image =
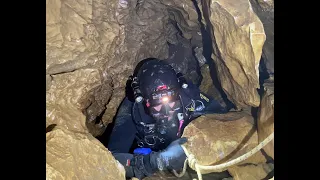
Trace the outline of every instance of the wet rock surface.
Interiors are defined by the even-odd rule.
[[[115,160],[111,153],[97,140],[90,134],[76,133],[71,132],[68,130],[60,128],[56,128],[46,134],[46,178],[54,180],[59,179],[81,179],[110,180],[121,179],[125,180],[125,171],[123,167],[119,162]]]
[[[214,0],[212,1],[203,1],[203,10],[204,16],[208,25],[208,30],[211,32],[213,51],[212,59],[214,60],[221,85],[229,100],[230,100],[239,108],[248,106],[259,107],[260,99],[256,89],[259,88],[259,64],[263,47],[266,37],[263,26],[257,15],[253,11],[250,2],[245,0]]]

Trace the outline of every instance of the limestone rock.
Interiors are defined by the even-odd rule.
[[[47,74],[56,74],[64,72],[70,72],[83,67],[95,65],[102,62],[99,58],[100,44],[99,35],[96,27],[93,22],[95,18],[92,13],[93,10],[92,1],[74,1],[68,0],[64,1],[58,0],[47,0],[46,13],[46,60]],[[119,28],[112,31],[118,34]],[[104,44],[110,45],[110,42],[103,41]],[[113,40],[111,34],[110,30],[110,39]]]
[[[85,107],[83,101],[93,90],[99,88],[96,86],[105,85],[102,82],[110,80],[110,76],[102,73],[104,69],[104,65],[110,58],[110,52],[114,53],[116,43],[121,39],[120,28],[115,16],[116,12],[120,9],[115,5],[119,2],[116,0],[104,0],[82,1],[78,0],[74,1],[68,0],[64,1],[58,0],[46,0],[46,15],[46,74],[53,77],[52,85],[47,88],[47,126],[53,123],[75,131],[86,132],[87,128],[85,124],[86,118],[82,112]],[[106,103],[109,99],[102,101]],[[103,108],[106,109],[103,103]]]
[[[258,132],[259,142],[263,141],[266,138],[273,132],[274,132],[274,98],[273,83],[265,83],[264,86],[265,86],[265,90],[264,94],[262,98],[261,104],[259,108],[258,117]],[[270,157],[274,158],[274,140],[273,140],[267,144],[263,149]]]
[[[231,175],[232,175],[234,180],[261,180],[266,178],[269,173],[273,170],[273,165],[271,164],[261,164],[263,163],[256,165],[235,166],[229,169],[228,170]]]
[[[191,122],[184,130],[183,136],[188,138],[188,141],[185,146],[192,155],[193,153],[199,164],[204,165],[220,164],[240,156],[249,151],[258,145],[258,136],[254,125],[252,116],[239,112],[235,113],[222,114],[213,114],[202,116]],[[255,163],[255,164],[267,161],[259,151],[255,156],[242,163]]]
[[[71,132],[65,129],[58,128],[46,134],[46,173],[47,179],[53,180],[58,179],[87,179],[104,180],[125,179],[125,171],[123,166],[119,162],[115,160],[111,153],[97,140],[91,134],[75,133]]]
[[[61,76],[71,79],[82,79],[80,83],[75,86],[70,85],[64,90],[65,94],[59,93],[60,99],[73,99],[66,104],[52,105],[57,101],[62,101],[50,95],[50,102],[47,106],[47,125],[54,123],[79,131],[84,131],[88,130],[95,136],[102,134],[106,125],[111,122],[125,94],[125,87],[128,76],[132,74],[134,68],[141,60],[151,57],[162,59],[168,58],[168,42],[174,42],[177,30],[171,21],[176,22],[178,27],[188,37],[198,29],[195,12],[189,17],[188,13],[192,11],[192,2],[186,2],[187,6],[179,4],[179,0],[170,5],[166,5],[160,0],[141,1],[113,0],[95,0],[91,1],[71,0],[46,0],[46,74],[53,77],[52,85],[48,84],[47,89],[52,95],[58,85],[61,91],[66,84],[63,78],[55,78]],[[94,71],[99,78],[93,81],[83,79],[88,76],[89,71]],[[61,118],[56,115],[57,113],[65,117]]]
[[[90,91],[91,89],[100,85],[100,75],[96,69],[84,69],[68,73],[52,75],[53,79],[50,89],[46,93],[46,127],[52,124],[56,124],[72,131],[81,132],[88,132],[85,123],[85,117],[81,110],[81,105],[79,102],[83,95]]]
[[[202,48],[197,47],[194,49],[195,55],[199,63],[200,68],[201,67],[206,63],[206,59],[203,55],[203,48],[201,47]]]
[[[194,5],[192,1],[176,0],[161,0],[162,3],[170,7],[171,8],[173,8],[181,14],[180,16],[183,16],[176,20],[178,20],[179,27],[182,31],[184,36],[186,39],[190,39],[191,37],[189,38],[185,36],[192,36],[190,29],[198,29],[199,31],[198,15],[195,8],[194,9]],[[185,31],[188,30],[190,31]]]
[[[46,75],[46,91],[48,91],[50,89],[52,81],[52,77],[50,75]]]
[[[262,55],[264,66],[266,70],[269,75],[273,75],[274,73],[274,13],[273,0],[265,0],[261,1],[251,0],[252,7],[260,19],[263,24],[266,36],[266,40],[264,45],[263,47],[263,51]]]
[[[226,105],[220,93],[214,84],[213,79],[211,76],[210,68],[209,65],[206,64],[201,67],[201,73],[203,77],[202,81],[201,82],[200,87],[199,87],[201,91],[202,92],[210,96],[216,100],[223,106],[225,107]],[[219,83],[218,81],[217,83]]]
[[[204,13],[209,17],[210,23],[210,30],[213,41],[213,53],[212,58],[216,65],[219,78],[222,87],[230,100],[239,108],[248,106],[259,107],[260,99],[256,89],[259,88],[259,63],[261,56],[263,44],[264,44],[266,37],[262,23],[252,9],[250,2],[247,0],[213,0],[211,1],[203,1]]]

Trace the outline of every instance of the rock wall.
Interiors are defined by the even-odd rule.
[[[104,131],[107,124],[111,122],[116,112],[118,107],[125,95],[126,80],[140,60],[151,57],[165,59],[169,57],[168,43],[174,44],[178,42],[177,37],[180,31],[183,39],[188,41],[198,29],[196,12],[192,8],[192,2],[181,3],[181,0],[169,1],[154,0],[150,1],[104,0],[92,0],[88,1],[74,0],[47,0],[46,21],[46,60],[47,118],[47,126],[53,123],[64,126],[70,129],[84,132],[88,131],[95,136],[101,135]],[[187,63],[183,66],[178,64],[176,68],[189,69]],[[75,83],[66,85],[66,78]],[[63,111],[72,114],[60,117]],[[73,99],[66,103],[60,104],[67,99]],[[55,91],[64,92],[57,95]],[[86,77],[96,76],[92,79]]]
[[[86,118],[80,110],[82,105],[79,102],[83,95],[90,91],[92,88],[97,87],[101,84],[100,77],[99,73],[97,69],[91,69],[87,68],[68,73],[54,75],[49,89],[46,94],[46,125],[47,127],[52,124],[57,124],[66,128],[72,131],[79,132],[88,132],[86,125],[85,126]]]
[[[194,1],[172,0],[88,0],[46,0],[47,7],[46,14],[46,126],[56,124],[61,127],[47,134],[47,178],[52,179],[65,179],[84,177],[88,179],[124,179],[123,170],[108,151],[92,137],[101,135],[112,120],[125,94],[125,87],[128,76],[132,74],[135,66],[143,59],[153,57],[170,61],[176,70],[181,71],[194,82],[198,82],[201,75],[194,69],[200,66],[203,78],[200,88],[225,105],[218,89],[213,85],[210,71],[217,71],[218,80],[229,100],[235,104],[238,109],[254,107],[260,107],[258,115],[258,133],[252,116],[244,113],[230,113],[223,115],[208,115],[200,117],[185,129],[184,136],[190,137],[187,147],[203,165],[217,164],[238,157],[254,147],[273,131],[273,93],[267,88],[261,102],[257,90],[259,86],[259,65],[262,51],[268,73],[273,75],[273,26],[267,26],[266,33],[257,13],[264,23],[269,21],[262,12],[273,12],[273,1],[223,0],[202,0]],[[194,7],[194,3],[198,5],[201,12],[202,22],[211,36],[212,46],[212,59],[217,69],[209,69],[208,59],[198,56],[204,48],[197,12]],[[251,171],[251,167],[236,166],[227,170],[237,179],[250,179],[246,173]],[[260,152],[241,164],[261,164],[267,160]],[[273,142],[263,149],[273,158]],[[91,166],[102,167],[93,170]],[[118,170],[110,172],[110,168]],[[268,45],[265,45],[266,35]],[[91,161],[84,161],[85,157]],[[195,52],[197,57],[192,57]],[[78,162],[80,166],[74,166]],[[202,147],[200,152],[198,147]],[[103,156],[101,160],[98,156]]]
[[[223,163],[244,154],[258,145],[258,136],[256,128],[254,124],[253,117],[244,113],[235,113],[222,114],[214,114],[202,116],[191,122],[184,130],[183,137],[187,137],[188,141],[185,146],[190,153],[194,154],[194,155],[200,165],[211,165]],[[258,153],[240,164],[247,163],[259,163],[266,162],[266,160],[260,151]],[[198,148],[201,147],[201,150]]]
[[[263,25],[258,17],[253,11],[250,2],[247,0],[203,0],[203,12],[212,38],[213,50],[212,58],[216,66],[217,73],[222,87],[228,98],[231,101],[235,104],[237,108],[244,108],[249,106],[258,107],[260,103],[260,98],[257,91],[259,87],[259,64],[262,52],[262,48],[266,38],[264,31]]]
[[[125,180],[125,172],[124,168],[101,143],[90,134],[86,133],[74,133],[65,129],[56,127],[53,131],[48,132],[46,135],[46,179],[50,180],[67,179],[81,180],[82,179],[109,180]]]
[[[261,70],[265,71],[270,76],[274,76],[274,1],[272,0],[250,0],[253,9],[256,13],[260,19],[264,26],[264,28],[266,36],[266,40],[264,45],[263,48],[262,58],[263,60],[262,64],[264,69]]]

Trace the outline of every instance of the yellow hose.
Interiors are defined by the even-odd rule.
[[[182,177],[185,173],[186,172],[187,160],[190,167],[191,168],[197,172],[198,178],[200,180],[202,180],[202,177],[201,170],[208,170],[211,172],[215,172],[219,170],[224,169],[231,166],[236,164],[247,159],[257,152],[261,149],[272,140],[274,139],[274,132],[271,134],[263,141],[254,148],[248,152],[241,156],[237,158],[232,160],[218,165],[210,166],[205,166],[198,164],[193,154],[190,154],[183,144],[182,147],[187,157],[186,161],[185,161],[183,169],[181,173],[177,173],[174,169],[173,171],[174,175],[178,177]]]

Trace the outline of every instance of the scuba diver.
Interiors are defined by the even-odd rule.
[[[181,73],[176,73],[172,66],[168,64],[165,60],[151,58],[143,62],[140,68],[136,68],[134,75],[129,77],[133,96],[132,101],[127,94],[121,104],[115,119],[114,126],[108,144],[108,148],[116,159],[123,165],[126,171],[126,178],[135,177],[141,179],[151,175],[158,171],[163,171],[182,170],[186,157],[181,145],[187,141],[186,137],[181,138],[184,128],[193,120],[203,114],[210,113],[225,113],[229,111],[226,108],[221,106],[216,100],[200,92],[199,88],[190,82],[187,82]]]

